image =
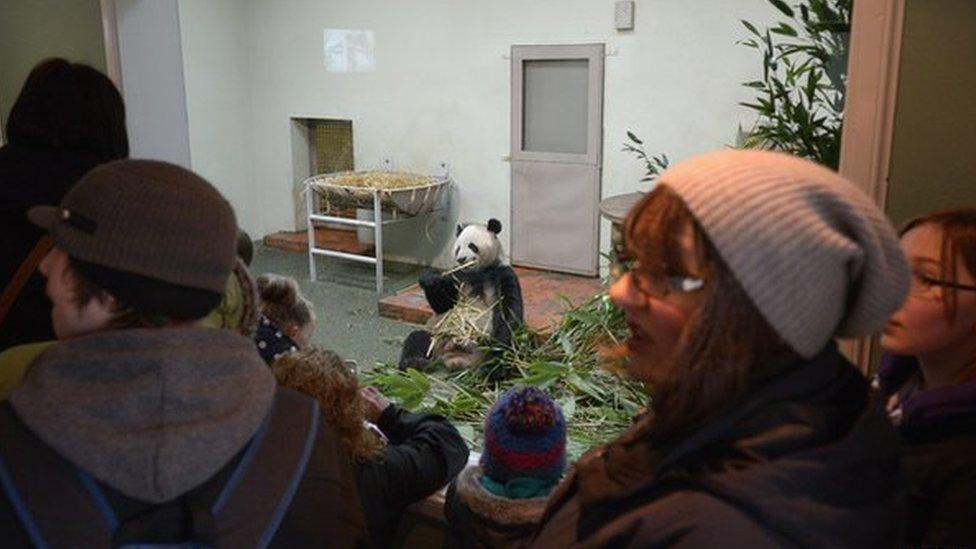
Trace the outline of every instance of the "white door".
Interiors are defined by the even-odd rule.
[[[598,209],[601,180],[603,71],[604,44],[583,45],[513,46],[511,58],[512,101],[511,176],[512,264],[594,276],[598,273],[599,217]]]

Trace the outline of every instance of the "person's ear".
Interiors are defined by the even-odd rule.
[[[121,305],[119,301],[115,296],[110,293],[106,291],[101,291],[95,296],[95,300],[97,301],[106,308],[111,311],[117,310]]]
[[[98,326],[103,327],[108,325],[120,312],[122,305],[114,296],[105,291],[101,291],[85,304],[78,308],[77,312],[79,316],[85,316],[89,321],[91,326]]]

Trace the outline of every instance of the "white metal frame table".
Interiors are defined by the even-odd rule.
[[[378,296],[382,295],[384,287],[383,278],[384,269],[383,250],[383,226],[400,222],[421,214],[429,214],[446,206],[446,199],[443,195],[452,182],[445,169],[445,175],[437,177],[439,184],[435,189],[435,196],[431,202],[430,191],[425,192],[421,201],[424,209],[413,214],[399,215],[398,210],[393,210],[394,219],[383,220],[383,193],[393,194],[389,190],[377,188],[362,189],[371,191],[373,220],[356,219],[316,213],[316,188],[311,184],[307,184],[305,191],[307,219],[309,273],[312,281],[317,279],[315,256],[330,257],[375,265],[376,291]],[[371,256],[357,254],[319,247],[316,242],[315,222],[331,223],[356,227],[367,227],[373,229],[375,254]],[[410,200],[417,194],[414,190]]]

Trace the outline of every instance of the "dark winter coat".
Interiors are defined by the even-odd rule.
[[[255,351],[252,341],[227,330],[186,327],[180,328],[118,330],[81,337],[56,344],[37,357],[5,406],[16,416],[11,435],[35,444],[40,462],[66,460],[94,477],[123,524],[133,524],[138,516],[165,508],[164,519],[148,530],[156,536],[167,534],[165,539],[181,539],[191,522],[192,491],[230,475],[276,399],[306,402],[308,398],[277,387],[271,373]],[[308,464],[272,543],[283,546],[352,546],[365,544],[366,534],[350,462],[324,416],[320,416]],[[27,546],[26,533],[6,496],[0,490],[0,538],[7,547]],[[235,514],[236,524],[250,524],[258,520]],[[92,540],[78,539],[76,546],[93,546]],[[246,499],[235,508],[251,511]],[[43,482],[33,490],[44,490]]]
[[[976,496],[976,380],[952,386],[917,391],[919,380],[918,362],[912,357],[886,357],[878,374],[879,386],[889,399],[889,409],[902,439],[903,463],[909,482],[909,510],[907,542],[912,545],[937,546],[963,546],[976,544],[976,525],[974,503]]]
[[[469,451],[466,444],[457,431],[445,418],[436,415],[412,413],[392,404],[382,412],[377,425],[390,442],[379,458],[357,464],[355,470],[356,478],[371,539],[375,547],[390,547],[406,507],[432,494],[449,482],[462,470],[467,462]]]
[[[34,205],[57,205],[78,179],[97,164],[96,159],[69,151],[8,144],[0,148],[0,233],[2,237],[0,248],[0,279],[3,289],[36,243],[45,233],[27,220],[26,211]],[[24,287],[19,297],[0,326],[0,351],[17,344],[54,339],[50,316],[51,304],[45,293],[45,279],[36,272]]]
[[[904,495],[898,461],[897,438],[878,402],[870,400],[867,382],[837,351],[833,343],[815,357],[772,380],[730,410],[674,444],[659,449],[651,440],[649,419],[645,418],[614,442],[583,457],[577,465],[576,473],[561,485],[552,497],[533,547],[891,547],[899,544],[904,516]]]
[[[262,314],[259,317],[256,331],[254,335],[254,340],[259,353],[261,357],[268,365],[272,365],[282,355],[294,352],[298,350],[298,346],[296,342],[283,333],[281,329],[268,318]]]
[[[479,481],[482,471],[479,466],[471,466],[464,469],[447,491],[445,503],[445,515],[449,526],[444,546],[454,548],[508,548],[526,544],[530,539],[542,516],[548,497],[513,499],[497,496],[482,487]]]

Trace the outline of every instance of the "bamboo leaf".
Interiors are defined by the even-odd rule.
[[[793,37],[797,37],[798,35],[797,31],[791,26],[785,23],[780,23],[779,25],[771,29],[771,32],[782,35],[787,36]]]
[[[760,33],[754,25],[748,21],[744,20],[740,20],[743,25],[752,33],[756,36],[761,38],[761,34]]]
[[[568,397],[560,401],[560,406],[562,410],[564,418],[568,424],[570,421],[573,417],[575,413],[576,409],[576,399],[573,397]]]
[[[568,356],[573,356],[574,352],[573,346],[569,339],[565,333],[559,333],[558,340],[562,348],[564,353]]]
[[[771,4],[788,17],[793,18],[794,14],[793,10],[782,0],[768,0]]]

